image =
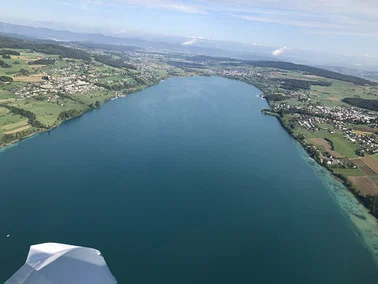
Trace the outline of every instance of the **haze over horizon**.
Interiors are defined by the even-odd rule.
[[[354,0],[341,0],[331,1],[315,0],[303,2],[295,0],[259,0],[255,1],[239,0],[230,1],[224,0],[159,0],[155,1],[143,0],[54,0],[49,2],[38,0],[14,0],[3,5],[0,15],[2,20],[11,23],[24,24],[83,32],[91,32],[119,36],[152,36],[152,35],[185,37],[190,39],[182,43],[189,45],[195,44],[200,40],[227,41],[248,44],[252,46],[272,46],[271,55],[278,57],[291,51],[307,51],[328,54],[338,57],[343,57],[345,61],[350,61],[353,66],[373,65],[378,66],[378,2],[371,0],[360,1]]]

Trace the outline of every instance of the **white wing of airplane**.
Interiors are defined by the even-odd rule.
[[[118,282],[111,273],[104,259],[99,251],[95,249],[69,245],[54,243],[46,243],[31,246],[29,252],[26,262],[5,284],[53,284],[57,283],[62,284],[85,284],[89,283],[94,284],[113,284]]]

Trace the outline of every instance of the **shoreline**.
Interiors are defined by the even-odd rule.
[[[330,168],[321,163],[319,157],[302,141],[296,138],[293,133],[283,122],[281,116],[271,111],[269,100],[266,98],[269,109],[264,109],[260,111],[265,115],[275,117],[279,122],[282,128],[292,137],[299,147],[298,150],[304,154],[310,165],[314,167],[315,173],[322,181],[322,182],[327,188],[332,197],[339,206],[346,218],[350,220],[356,233],[362,242],[364,246],[368,249],[378,266],[378,218],[372,214],[369,208],[365,205],[366,201],[347,179],[345,176],[336,173]]]
[[[13,146],[20,142],[31,138],[38,134],[51,131],[57,128],[63,123],[69,121],[73,119],[78,118],[87,113],[96,109],[98,109],[104,104],[112,100],[115,97],[110,97],[100,103],[100,107],[89,108],[85,110],[80,114],[76,116],[70,117],[70,118],[63,121],[59,121],[56,125],[52,126],[52,127],[41,130],[36,130],[36,131],[18,139],[12,141],[8,143],[2,144],[0,144],[0,153],[5,150],[9,147]],[[159,81],[142,87],[133,91],[134,92],[127,93],[127,95],[123,97],[118,97],[117,99],[121,98],[125,98],[129,95],[137,93],[146,89],[160,84],[169,79],[178,78],[193,77],[200,76],[201,78],[201,75],[189,75],[187,76],[175,76],[169,77],[162,79]],[[218,77],[220,76],[216,76],[214,77]]]
[[[262,109],[261,112],[265,115],[271,116],[277,118],[277,119],[282,127],[302,148],[317,164],[329,172],[334,179],[342,183],[348,191],[352,193],[355,198],[362,206],[368,210],[370,215],[376,220],[378,226],[378,216],[374,216],[370,211],[370,210],[366,204],[365,196],[361,195],[360,191],[354,187],[352,183],[348,181],[346,176],[335,172],[332,168],[322,163],[319,156],[318,157],[317,152],[312,150],[309,145],[306,144],[304,140],[301,140],[296,137],[291,129],[286,126],[282,120],[282,117],[278,114],[272,111],[268,97],[265,97],[268,105],[270,109]]]
[[[268,97],[264,96],[263,95],[263,99],[265,99],[269,108],[267,109],[262,109],[261,112],[265,115],[276,117],[282,127],[296,142],[300,144],[303,150],[320,166],[328,171],[332,176],[336,180],[342,183],[346,188],[350,192],[351,192],[361,205],[368,210],[370,215],[376,220],[378,225],[378,215],[377,217],[370,213],[370,209],[365,205],[363,197],[356,190],[349,182],[348,184],[346,177],[340,174],[335,173],[332,169],[322,164],[313,152],[311,152],[305,143],[295,137],[293,132],[289,129],[286,126],[282,121],[282,119],[279,114],[272,112],[270,104]],[[47,128],[42,130],[36,130],[36,131],[18,139],[5,144],[0,144],[0,153],[7,148],[12,146],[20,142],[31,138],[38,134],[51,131],[59,127],[63,123],[79,117],[89,112],[99,108],[104,104],[112,100],[112,98],[109,98],[100,103],[102,104],[97,108],[92,108],[84,110],[81,114],[59,122],[51,128]],[[128,94],[128,95],[136,93],[148,88],[155,86],[167,80],[173,78],[194,77],[199,75],[194,75],[192,76],[175,76],[163,79],[158,82],[143,87]],[[244,81],[233,78],[223,77],[223,78],[239,81],[245,83],[254,87],[258,89],[261,93],[259,97],[265,93],[260,86],[255,85]],[[213,76],[216,77],[221,77],[223,76]]]
[[[76,118],[78,118],[87,113],[96,109],[98,109],[104,104],[115,99],[112,97],[101,102],[100,107],[89,108],[85,109],[82,113],[76,116],[71,117],[68,119],[62,121],[58,121],[58,123],[50,128],[46,128],[42,130],[38,130],[20,138],[4,144],[0,144],[0,153],[13,146],[17,145],[17,143],[21,142],[28,139],[32,138],[38,134],[51,131],[57,128],[62,124],[68,121],[70,121]],[[122,98],[124,98],[131,94],[133,94],[148,88],[156,85],[160,83],[160,82],[154,84],[146,86],[127,94],[126,96],[122,97],[117,97],[117,99]]]
[[[276,117],[283,128],[295,141],[299,147],[299,151],[305,154],[304,158],[307,158],[309,163],[315,165],[314,170],[316,175],[321,176],[327,175],[322,181],[326,186],[332,196],[338,204],[342,212],[350,221],[363,244],[371,253],[376,263],[378,264],[378,227],[377,218],[370,213],[369,208],[367,208],[356,191],[348,184],[345,179],[337,175],[330,169],[322,164],[313,154],[303,141],[297,139],[292,131],[286,127],[280,116],[272,111],[268,98],[265,98],[267,103],[267,109],[261,110],[264,114]],[[87,109],[77,116],[72,117],[59,123],[48,129],[38,130],[24,137],[6,144],[0,145],[0,153],[14,146],[23,141],[37,136],[37,134],[51,131],[57,128],[63,123],[82,116],[95,108]],[[160,82],[150,85],[144,87],[129,94],[134,94],[163,82]],[[241,80],[236,81],[245,83],[259,90],[263,94],[265,93],[261,88]],[[101,105],[111,101],[111,97],[101,102]],[[182,78],[181,76],[177,76],[164,79],[165,80],[178,77]],[[222,77],[227,79],[236,80],[232,78]],[[331,182],[328,178],[328,176],[333,179]],[[194,77],[192,76],[182,76],[185,77]]]
[[[351,226],[364,246],[371,254],[371,255],[378,266],[378,224],[376,219],[369,211],[342,182],[327,169],[313,159],[301,144],[294,140],[298,146],[298,150],[313,169],[315,173],[324,185],[326,188],[329,195],[340,208],[340,213],[351,222]]]
[[[335,173],[332,169],[322,164],[319,158],[312,152],[310,150],[304,142],[296,138],[291,130],[287,128],[279,114],[272,111],[268,97],[264,96],[264,92],[261,87],[247,82],[245,81],[227,77],[226,76],[222,78],[234,80],[245,83],[254,87],[258,89],[261,93],[259,97],[265,99],[269,108],[267,109],[262,109],[261,112],[265,115],[276,117],[283,129],[287,130],[286,131],[302,148],[317,164],[328,171],[332,176],[336,180],[342,183],[346,188],[350,192],[351,192],[360,204],[369,211],[369,214],[376,220],[378,226],[378,215],[377,217],[370,213],[370,209],[365,205],[364,201],[364,197],[360,195],[347,179],[346,177],[340,174]],[[110,101],[114,100],[113,97],[105,100],[101,102],[100,107],[96,108],[97,107],[86,109],[80,114],[59,122],[52,127],[41,130],[36,130],[36,131],[18,139],[4,144],[0,144],[0,153],[6,149],[20,142],[31,138],[38,134],[51,131],[59,127],[63,123],[79,117],[95,109],[99,109],[102,105]],[[139,92],[143,90],[157,85],[167,80],[173,78],[194,77],[199,75],[194,75],[192,76],[175,76],[163,79],[158,82],[143,87],[130,93],[126,96]],[[216,77],[223,77],[221,76],[213,76]]]

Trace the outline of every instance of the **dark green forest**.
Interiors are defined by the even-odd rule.
[[[168,61],[167,63],[172,66],[178,67],[181,68],[201,68],[201,69],[205,67],[205,66],[201,64],[188,62],[174,61]]]
[[[0,76],[0,83],[9,83],[13,82],[13,78],[6,76]]]
[[[48,54],[54,54],[70,58],[81,59],[87,61],[91,61],[91,56],[87,52],[58,45],[59,44],[43,43],[21,39],[8,37],[4,36],[0,36],[0,48],[8,48],[27,49],[34,50],[32,51]]]
[[[342,100],[342,101],[351,105],[354,106],[365,109],[371,110],[378,111],[378,100],[371,99],[353,98],[346,98]]]
[[[136,70],[136,68],[134,65],[126,63],[121,59],[116,59],[111,56],[103,55],[95,55],[95,59],[99,62],[116,68],[123,68]]]
[[[294,90],[292,91],[301,90],[310,90],[311,86],[314,85],[327,86],[331,86],[332,84],[332,82],[322,81],[312,81],[293,79],[283,79],[285,80],[281,80],[280,87],[287,90]]]
[[[0,54],[3,55],[11,55],[20,56],[20,52],[12,50],[5,49],[1,49],[3,50],[0,50]]]
[[[300,71],[307,72],[308,74],[315,75],[331,79],[341,80],[342,81],[351,82],[357,85],[376,85],[377,83],[358,77],[339,73],[319,68],[303,65],[286,62],[274,61],[244,61],[249,65],[260,67],[264,67],[277,68],[285,70]]]
[[[64,121],[74,117],[79,116],[83,113],[75,109],[70,109],[72,110],[63,111],[59,114],[58,118],[60,121]]]
[[[32,61],[28,62],[28,65],[51,65],[55,64],[55,60],[53,59],[39,59]]]

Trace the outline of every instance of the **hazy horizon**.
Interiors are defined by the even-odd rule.
[[[162,36],[189,38],[181,43],[194,46],[199,41],[214,41],[214,46],[219,41],[256,46],[270,47],[269,54],[277,58],[284,58],[285,55],[294,56],[299,52],[311,52],[315,56],[328,55],[341,58],[351,67],[378,66],[378,2],[370,0],[363,1],[351,0],[324,1],[315,0],[304,3],[293,0],[259,0],[252,2],[245,0],[196,0],[192,1],[162,0],[155,1],[141,0],[54,0],[49,2],[38,0],[15,0],[4,4],[0,13],[1,21],[12,23],[90,33],[98,33],[117,36],[142,36],[149,37]]]

